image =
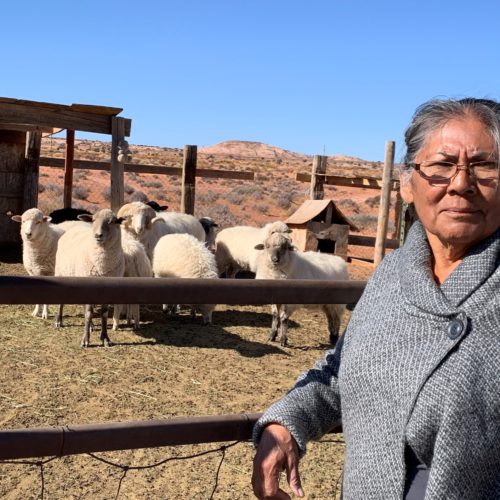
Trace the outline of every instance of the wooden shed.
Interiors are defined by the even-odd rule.
[[[20,244],[19,225],[10,220],[10,213],[21,214],[26,210],[37,206],[38,197],[40,153],[42,135],[67,130],[65,172],[65,189],[64,206],[71,206],[72,168],[75,130],[112,135],[112,163],[111,189],[123,190],[123,165],[120,178],[120,167],[117,157],[119,141],[130,134],[131,120],[116,116],[123,110],[119,108],[79,104],[65,105],[0,97],[0,248]],[[113,164],[118,166],[113,171]]]
[[[356,226],[344,215],[331,199],[325,199],[321,200],[307,200],[285,221],[292,231],[292,239],[295,246],[302,251],[318,251],[335,254],[347,260],[348,240],[349,230],[357,230]]]

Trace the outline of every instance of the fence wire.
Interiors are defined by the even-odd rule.
[[[118,481],[115,500],[118,500],[123,483],[129,471],[137,471],[150,469],[160,467],[169,462],[193,459],[212,454],[220,453],[220,459],[214,473],[213,486],[210,494],[207,500],[213,500],[215,494],[219,485],[219,481],[220,471],[226,457],[226,451],[230,448],[244,442],[242,441],[235,441],[215,448],[192,454],[169,457],[153,463],[142,465],[132,465],[120,463],[101,457],[93,453],[87,453],[83,454],[94,460],[115,468],[120,469],[122,473]],[[45,481],[44,466],[54,460],[64,458],[61,456],[55,456],[42,460],[0,460],[0,464],[19,465],[35,467],[39,467],[40,477],[40,499],[44,500],[45,496]],[[343,475],[343,470],[340,475],[335,479],[332,492],[332,499],[341,498],[341,487]],[[345,445],[344,441],[332,439],[325,439],[316,442],[320,444],[328,444],[332,443]]]

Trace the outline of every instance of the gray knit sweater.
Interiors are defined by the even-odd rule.
[[[294,388],[282,399],[270,407],[255,426],[253,439],[257,443],[263,426],[271,421],[281,423],[291,431],[299,446],[301,454],[305,453],[307,441],[318,438],[342,422],[346,444],[343,492],[343,499],[402,499],[406,477],[404,452],[409,445],[416,455],[430,470],[425,500],[500,500],[500,230],[474,248],[441,286],[435,283],[431,270],[431,254],[423,226],[418,222],[412,227],[405,245],[385,258],[368,284],[352,316],[346,332],[334,351],[328,352],[324,360],[299,378]]]

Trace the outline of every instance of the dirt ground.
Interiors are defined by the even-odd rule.
[[[13,306],[0,305],[0,362],[4,369],[0,384],[0,426],[5,429],[167,418],[178,416],[195,416],[261,412],[289,388],[299,374],[323,356],[328,348],[326,322],[320,312],[300,311],[292,318],[288,348],[267,341],[271,318],[268,307],[217,306],[212,326],[202,327],[200,319],[193,321],[187,313],[175,318],[165,318],[159,306],[143,307],[143,329],[137,334],[127,327],[109,334],[116,345],[110,348],[97,347],[97,334],[90,338],[95,348],[82,349],[78,346],[84,323],[81,306],[67,306],[66,326],[60,332],[54,329],[52,316],[48,321],[31,317],[32,305]],[[119,499],[208,499],[213,492],[221,452],[187,460],[175,460],[154,468],[129,471],[121,483]],[[115,499],[123,472],[84,454],[54,460],[43,467],[45,499]],[[341,474],[344,447],[341,436],[331,435],[324,442],[312,443],[301,465],[304,490],[308,499],[330,499],[335,497],[334,488]],[[220,471],[214,499],[252,499],[250,483],[253,448],[248,441],[227,449]],[[27,465],[0,464],[0,497],[7,499],[39,498],[42,488],[40,468]],[[178,457],[219,448],[219,443],[203,445],[174,447],[97,454],[102,458],[127,465],[147,465],[171,457]],[[0,263],[0,274],[25,274],[21,265]],[[370,271],[367,267],[351,270],[352,278],[365,279]]]

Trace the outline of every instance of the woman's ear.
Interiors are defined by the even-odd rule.
[[[405,172],[400,172],[400,193],[402,198],[404,202],[409,203],[407,204],[413,203],[414,199],[413,192],[413,188],[412,184],[411,173]]]

